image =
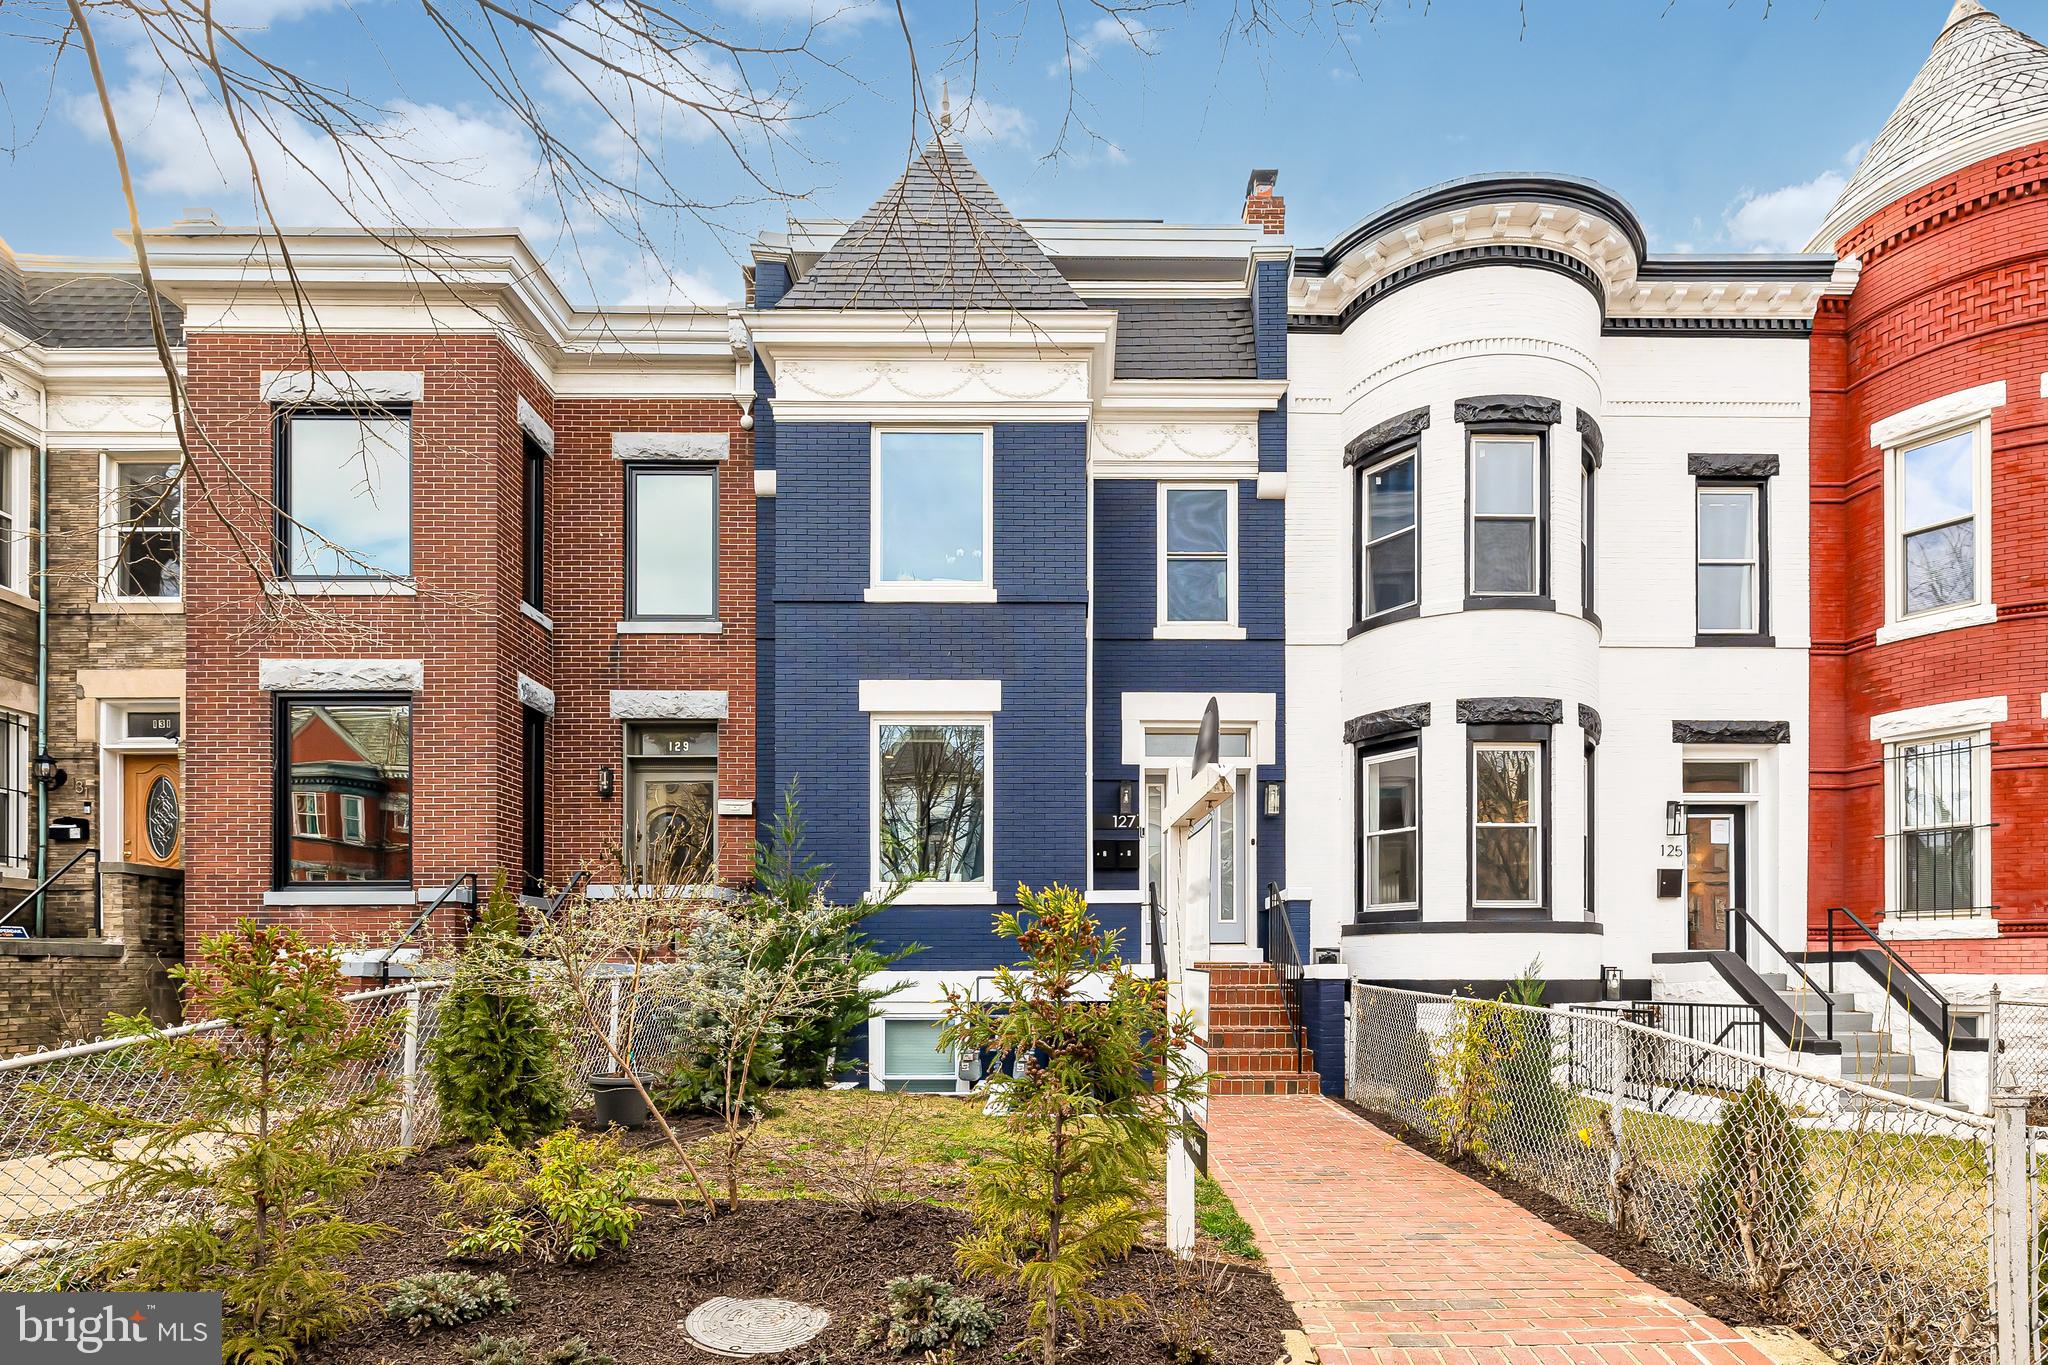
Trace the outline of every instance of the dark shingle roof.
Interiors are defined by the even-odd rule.
[[[146,297],[137,278],[131,275],[98,272],[22,270],[4,243],[0,243],[0,324],[43,346],[68,348],[145,347],[154,345]],[[182,311],[166,298],[163,311],[173,346],[182,343]]]
[[[1118,379],[1257,378],[1252,305],[1250,299],[1145,299],[1095,300],[1095,306],[1117,310],[1118,317],[1114,373]]]
[[[925,145],[896,183],[846,230],[781,301],[779,307],[822,309],[1080,309],[1083,302],[958,147],[942,138]]]

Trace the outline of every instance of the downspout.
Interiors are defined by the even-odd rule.
[[[48,668],[49,662],[47,569],[48,453],[46,444],[39,444],[37,451],[36,525],[37,571],[36,583],[37,627],[36,700],[37,715],[36,756],[48,752]],[[47,875],[48,789],[38,781],[36,785],[36,881],[39,886]],[[46,897],[39,897],[35,911],[36,935],[42,937],[45,929]]]

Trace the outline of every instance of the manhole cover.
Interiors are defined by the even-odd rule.
[[[830,1315],[824,1310],[780,1298],[740,1299],[721,1296],[702,1303],[689,1314],[683,1326],[692,1341],[711,1352],[734,1357],[747,1357],[789,1350],[810,1341],[827,1325]]]

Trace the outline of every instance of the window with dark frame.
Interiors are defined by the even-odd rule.
[[[277,697],[273,884],[280,888],[341,881],[385,887],[409,887],[412,883],[410,820],[401,827],[386,812],[410,809],[412,699],[408,696],[348,693],[327,695],[287,694]]]
[[[1547,439],[1537,432],[1471,428],[1468,437],[1467,478],[1467,604],[1541,606],[1548,593],[1547,565],[1548,513]]]
[[[1420,791],[1419,738],[1410,734],[1361,749],[1358,755],[1357,873],[1359,914],[1376,920],[1414,916],[1420,908]]]
[[[1356,550],[1355,617],[1360,624],[1373,623],[1419,603],[1419,536],[1418,531],[1419,447],[1413,445],[1359,469],[1354,494],[1357,535]]]
[[[1583,910],[1588,921],[1596,918],[1596,822],[1597,800],[1597,743],[1590,736],[1585,740],[1584,757]]]
[[[536,895],[545,893],[546,773],[546,747],[547,717],[537,709],[522,708],[522,846],[525,892]]]
[[[1581,533],[1581,615],[1597,620],[1595,590],[1596,583],[1595,556],[1596,477],[1594,465],[1589,457],[1582,464],[1581,509],[1580,529]]]
[[[626,467],[627,576],[626,611],[628,619],[645,621],[714,620],[717,613],[717,470],[711,466],[664,464]]]
[[[545,500],[547,451],[529,435],[523,445],[522,535],[523,545],[523,601],[537,610],[544,610],[545,552]]]
[[[1468,728],[1470,802],[1469,889],[1474,913],[1541,915],[1546,911],[1549,808],[1547,726],[1473,726]]]
[[[1764,481],[1700,480],[1696,486],[1696,635],[1698,644],[1767,642],[1770,633],[1769,614],[1767,485]]]
[[[405,579],[412,573],[410,407],[394,405],[378,407],[301,407],[279,412],[276,421],[277,550],[279,571],[287,578],[315,581]]]

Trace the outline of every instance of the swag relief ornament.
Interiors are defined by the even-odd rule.
[[[981,397],[1028,402],[1063,396],[1085,398],[1088,391],[1088,368],[1081,362],[907,361],[872,361],[853,363],[825,363],[793,360],[782,363],[776,376],[781,395],[843,402],[859,398],[897,398],[925,402]]]

